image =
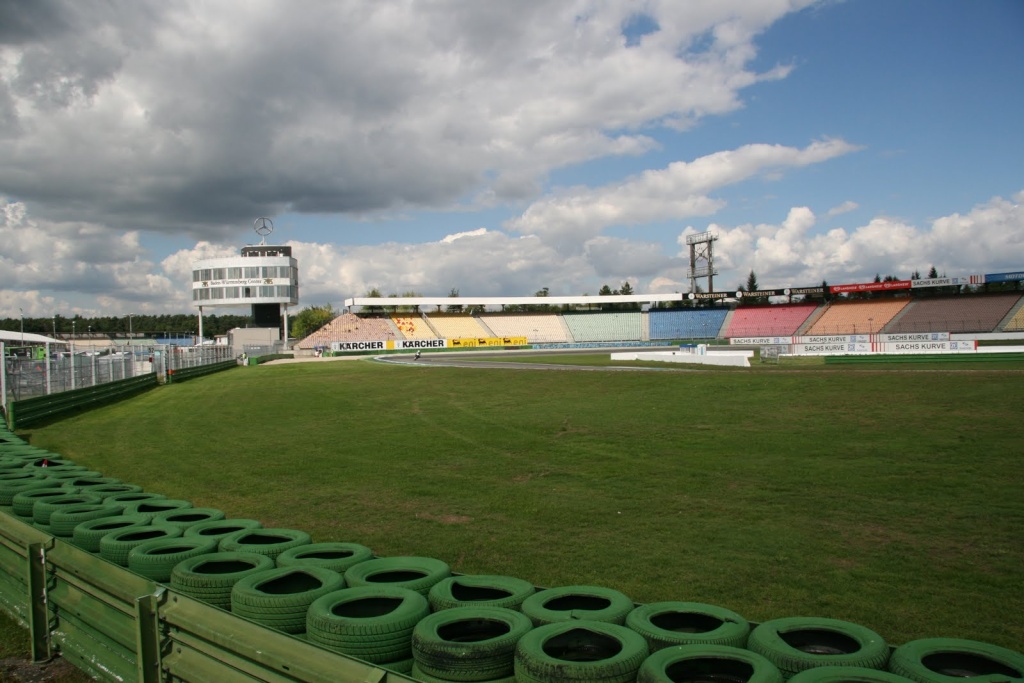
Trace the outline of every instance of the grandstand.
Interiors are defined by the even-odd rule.
[[[721,329],[728,313],[727,309],[676,309],[674,310],[660,310],[652,311],[650,315],[650,326],[649,339],[654,340],[695,339],[713,339],[720,336]]]
[[[887,328],[885,332],[896,333],[930,332],[934,331],[955,332],[990,332],[995,330],[999,324],[1021,299],[1020,293],[1000,293],[987,295],[967,296],[956,296],[917,300],[905,312]]]
[[[793,336],[818,308],[817,304],[809,303],[788,304],[742,307],[735,310],[724,336],[728,338],[741,337],[774,336]]]
[[[506,337],[525,337],[530,344],[549,343],[563,343],[572,341],[568,329],[560,316],[552,314],[506,314],[502,315],[485,315],[480,318],[495,336]]]
[[[495,336],[477,318],[461,313],[435,313],[427,316],[427,320],[439,338],[467,338]]]
[[[959,333],[1024,332],[1024,298],[1020,292],[1024,271],[937,278],[883,281],[757,291],[756,297],[744,292],[706,292],[604,296],[482,297],[370,297],[346,299],[347,312],[294,346],[302,352],[340,342],[375,342],[372,346],[358,350],[447,348],[447,340],[460,340],[459,347],[508,345],[510,338],[529,345],[604,344],[642,345],[682,341],[774,337],[936,332]],[[379,311],[418,310],[429,305],[437,306],[439,313],[380,315]],[[442,307],[472,307],[482,313],[440,312]],[[377,312],[365,317],[350,312],[362,306]],[[751,304],[751,299],[780,301],[784,296],[787,303]],[[964,292],[953,296],[929,296],[951,290]],[[987,293],[990,286],[1004,291]],[[497,306],[510,312],[493,312]]]
[[[805,303],[734,307],[658,309],[645,313],[640,311],[537,313],[487,313],[477,316],[464,313],[436,313],[424,316],[364,317],[347,312],[298,343],[295,348],[301,351],[330,346],[332,342],[497,338],[525,338],[529,345],[561,344],[665,342],[783,336],[934,332],[967,332],[1024,331],[1024,297],[1018,292],[985,295],[966,295],[919,300],[906,297],[864,300],[840,300],[824,304]]]
[[[575,342],[590,342],[643,341],[644,335],[641,313],[637,312],[588,313],[563,313],[563,318]]]
[[[834,303],[827,306],[804,333],[808,335],[830,335],[867,334],[879,332],[911,302],[908,298],[858,301],[847,301]]]

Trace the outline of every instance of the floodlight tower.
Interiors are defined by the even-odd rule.
[[[690,261],[688,276],[690,280],[690,293],[697,293],[697,279],[707,277],[707,292],[713,292],[713,277],[719,273],[714,266],[713,244],[718,239],[718,235],[709,231],[704,233],[690,235],[686,236],[686,242],[689,247]]]

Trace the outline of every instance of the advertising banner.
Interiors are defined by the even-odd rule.
[[[735,337],[728,340],[731,345],[785,345],[793,343],[795,337]]]
[[[458,338],[449,340],[452,348],[498,347],[513,346],[527,346],[528,342],[526,337],[495,337],[493,338]]]
[[[907,289],[911,288],[913,280],[899,280],[898,281],[878,282],[846,284],[836,285],[829,287],[830,292],[835,293],[884,291]]]
[[[977,352],[977,342],[973,340],[965,341],[946,341],[872,342],[839,342],[812,344],[808,343],[792,345],[792,355],[841,355],[864,354],[916,354],[939,353],[964,353]]]
[[[1011,272],[1007,273],[987,274],[984,277],[984,282],[989,283],[1015,281],[1024,280],[1024,272]]]
[[[394,340],[392,348],[399,350],[408,349],[430,349],[447,348],[448,344],[448,339],[418,339],[416,340]]]
[[[353,351],[384,351],[387,347],[387,342],[383,340],[378,341],[362,341],[340,342],[332,342],[330,347],[332,351],[338,352]]]
[[[877,334],[873,336],[874,340],[880,342],[918,342],[945,341],[949,340],[949,332],[927,332],[925,333],[882,334]]]

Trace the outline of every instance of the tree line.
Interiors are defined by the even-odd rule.
[[[138,338],[188,337],[198,335],[198,320],[195,314],[164,314],[158,315],[134,314],[130,316],[109,316],[87,317],[76,315],[72,317],[57,315],[46,317],[5,318],[0,320],[0,328],[7,331],[32,333],[50,336],[68,336],[73,334],[81,338],[98,335],[107,337],[126,338],[130,332]],[[250,315],[203,315],[203,333],[207,338],[228,333],[230,329],[247,327],[253,323]]]

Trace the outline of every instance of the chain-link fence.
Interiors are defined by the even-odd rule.
[[[107,383],[154,372],[163,378],[167,371],[200,366],[228,360],[233,358],[231,348],[221,346],[183,347],[162,345],[146,346],[134,345],[128,348],[111,352],[70,354],[63,352],[54,352],[49,359],[14,356],[5,356],[3,368],[8,402],[14,401]]]

